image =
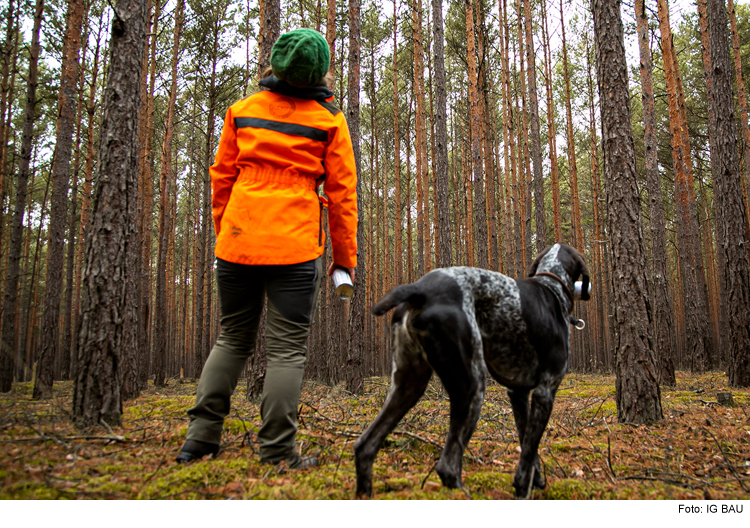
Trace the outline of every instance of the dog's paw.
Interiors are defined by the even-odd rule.
[[[461,477],[460,473],[456,473],[438,465],[438,467],[436,467],[436,471],[442,482],[444,486],[448,488],[453,489],[461,488],[462,484]]]
[[[362,478],[358,476],[356,490],[356,499],[368,499],[372,497],[372,484],[371,479],[367,478]]]
[[[539,471],[535,469],[533,472],[533,480],[531,477],[530,471],[524,474],[517,472],[513,481],[512,485],[514,488],[516,498],[526,498],[530,493],[531,488],[544,489],[546,484],[545,480]]]

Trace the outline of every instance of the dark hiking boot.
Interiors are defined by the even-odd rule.
[[[176,459],[177,463],[186,463],[201,459],[206,455],[210,455],[214,456],[218,454],[220,449],[219,444],[215,444],[194,440],[186,440],[180,451],[180,452]]]

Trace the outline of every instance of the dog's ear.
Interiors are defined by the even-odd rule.
[[[548,252],[552,246],[549,246],[542,251],[536,258],[532,264],[529,270],[528,276],[530,277],[534,276],[537,272],[538,266],[541,260]]]
[[[579,271],[581,276],[582,285],[581,294],[581,300],[587,301],[590,300],[589,289],[590,278],[589,271],[587,265],[583,256],[579,251],[575,251],[575,258],[578,264]]]

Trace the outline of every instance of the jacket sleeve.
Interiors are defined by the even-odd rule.
[[[209,170],[212,186],[212,211],[216,236],[219,235],[222,217],[233,187],[239,173],[235,163],[239,152],[231,107],[227,111],[224,122],[220,140],[214,163]]]
[[[356,188],[357,180],[356,167],[351,138],[343,112],[336,115],[336,125],[332,131],[332,136],[325,155],[326,178],[324,186],[324,190],[328,198],[329,223],[334,263],[347,268],[353,268],[357,266],[357,229],[358,221]]]

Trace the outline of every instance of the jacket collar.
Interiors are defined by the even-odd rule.
[[[302,88],[293,86],[282,80],[279,80],[275,75],[270,75],[259,82],[260,85],[269,89],[274,92],[284,95],[301,99],[321,101],[326,101],[332,98],[334,93],[325,86],[317,86]]]

